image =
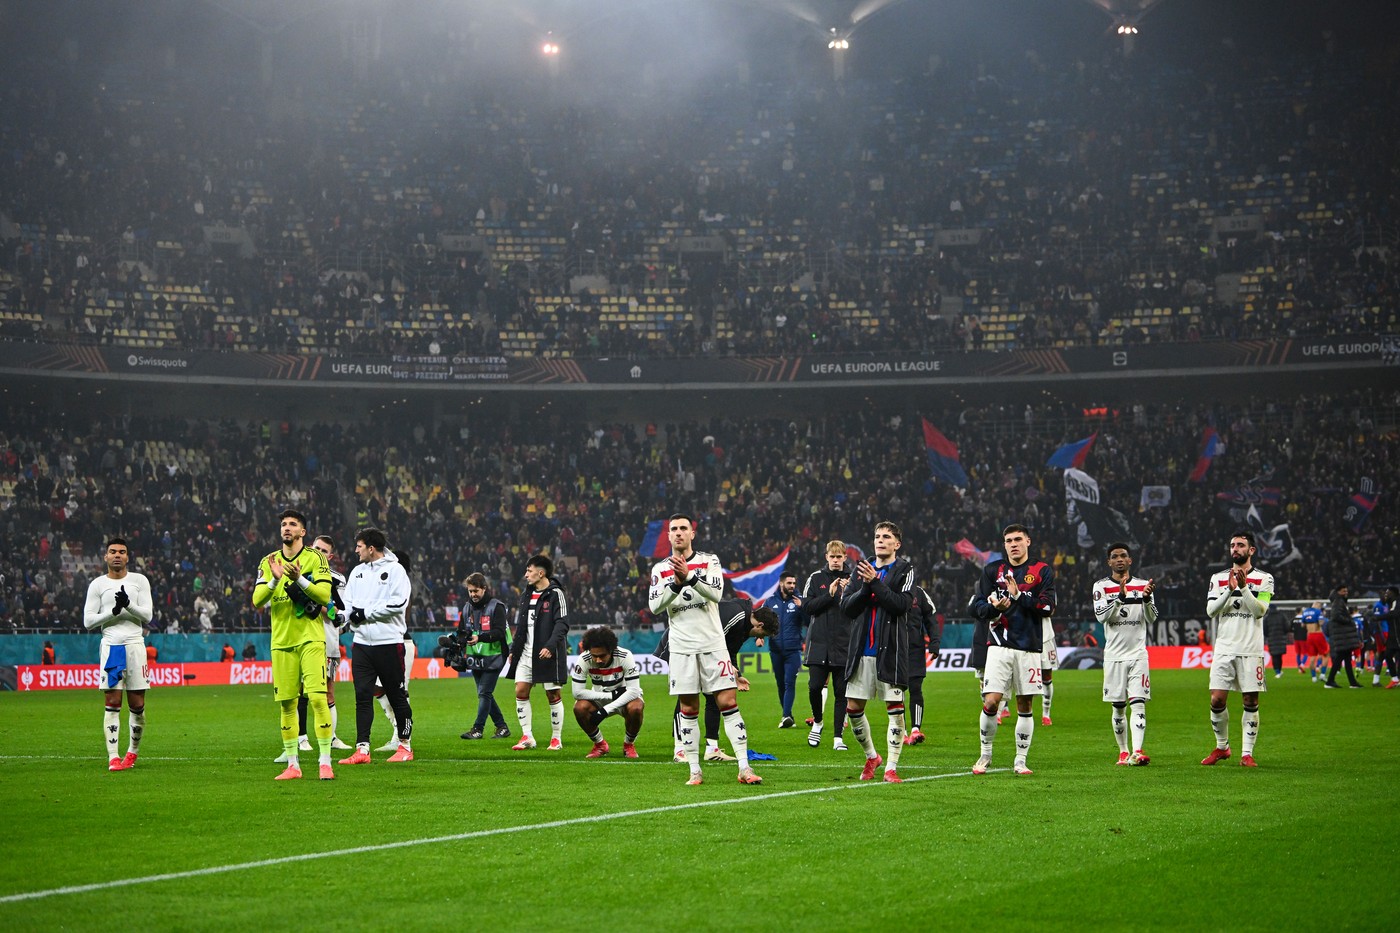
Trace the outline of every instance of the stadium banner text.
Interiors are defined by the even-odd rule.
[[[0,342],[0,371],[125,377],[159,380],[241,381],[254,383],[583,385],[850,383],[888,380],[1050,378],[1081,374],[1285,368],[1301,365],[1395,365],[1400,358],[1400,339],[1385,335],[1346,335],[1258,341],[1231,341],[999,351],[851,354],[639,360],[594,360],[515,358],[487,355],[334,356],[322,354],[231,353],[215,351],[137,350],[112,346]]]
[[[271,663],[267,661],[159,663],[147,667],[148,679],[152,688],[183,686],[229,685],[270,685],[272,681]],[[101,669],[95,664],[78,665],[17,665],[16,670],[16,690],[21,691],[68,689],[98,689],[101,685]],[[414,679],[444,679],[471,676],[454,671],[437,658],[417,658],[410,676]],[[669,668],[666,662],[649,654],[634,656],[643,674],[669,674]],[[335,681],[346,682],[352,681],[349,659],[342,659],[337,668]],[[571,658],[571,664],[578,661],[576,656]]]

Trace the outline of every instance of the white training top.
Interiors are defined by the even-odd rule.
[[[128,571],[122,579],[114,579],[105,574],[94,579],[89,585],[84,610],[83,623],[88,630],[102,629],[102,643],[112,645],[121,644],[132,638],[141,638],[153,617],[153,602],[149,581],[142,573]],[[124,588],[130,603],[121,613],[113,614],[117,592]]]
[[[583,652],[578,663],[574,664],[571,673],[571,688],[575,698],[603,703],[610,714],[617,712],[634,700],[642,697],[643,693],[640,683],[640,671],[632,652],[619,646],[614,652],[611,660],[605,665],[597,665],[588,651]],[[614,693],[620,689],[621,693],[614,699]]]
[[[1148,580],[1131,576],[1123,585],[1111,577],[1101,579],[1093,585],[1093,607],[1096,619],[1104,626],[1105,638],[1103,657],[1104,662],[1141,659],[1147,655],[1147,625],[1157,619],[1157,608],[1152,596],[1144,595]]]
[[[1274,592],[1274,580],[1271,574],[1255,568],[1248,572],[1245,588],[1238,591],[1231,589],[1228,570],[1212,575],[1207,596],[1207,614],[1216,622],[1214,656],[1264,655],[1263,619]]]
[[[648,606],[655,615],[666,614],[670,630],[669,648],[673,654],[696,654],[727,651],[718,609],[719,600],[723,590],[723,573],[718,557],[710,553],[694,551],[687,560],[687,570],[693,582],[678,589],[673,586],[674,573],[668,560],[660,562],[652,567]]]

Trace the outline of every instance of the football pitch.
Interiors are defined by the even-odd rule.
[[[661,677],[646,678],[647,723],[638,742],[641,760],[623,760],[619,720],[603,724],[614,751],[599,761],[584,760],[589,744],[569,715],[562,752],[510,752],[508,740],[460,741],[476,709],[471,681],[413,681],[415,762],[338,768],[334,783],[316,780],[314,754],[301,753],[305,779],[276,783],[277,717],[268,686],[153,689],[139,763],[128,773],[105,770],[99,691],[0,693],[0,817],[8,836],[0,866],[0,929],[222,930],[481,927],[487,930],[911,930],[945,928],[1379,929],[1391,923],[1388,872],[1400,831],[1395,799],[1400,689],[1324,690],[1290,668],[1263,698],[1257,770],[1239,767],[1239,698],[1232,695],[1230,719],[1234,758],[1208,769],[1198,762],[1212,746],[1204,671],[1158,671],[1148,709],[1147,768],[1118,767],[1099,671],[1058,671],[1052,727],[1036,726],[1028,777],[1010,774],[1015,741],[1010,720],[998,733],[994,773],[974,777],[978,699],[971,674],[933,674],[926,679],[925,744],[903,750],[902,785],[859,782],[860,751],[806,744],[805,671],[799,682],[796,729],[777,730],[780,712],[771,680],[740,696],[753,750],[777,756],[754,764],[765,784],[740,786],[732,763],[706,763],[706,784],[687,788],[685,765],[671,763],[671,702]],[[343,687],[339,735],[353,742],[353,699]],[[543,695],[536,691],[535,729],[549,736]],[[507,684],[497,690],[513,732],[518,730]],[[387,723],[376,705],[375,746],[387,739]],[[884,712],[870,716],[883,754]]]

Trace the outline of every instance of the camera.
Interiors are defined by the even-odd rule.
[[[467,672],[476,669],[486,659],[465,653],[469,636],[459,632],[439,636],[438,642],[444,663],[453,669],[460,672]]]

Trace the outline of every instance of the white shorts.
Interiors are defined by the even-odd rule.
[[[1044,617],[1043,622],[1042,634],[1041,669],[1046,670],[1054,670],[1057,666],[1057,652],[1055,642],[1053,625],[1049,617]]]
[[[987,659],[982,684],[982,694],[996,693],[1001,695],[1030,696],[1041,695],[1043,691],[1041,672],[1041,653],[1025,651],[998,646],[988,646]]]
[[[112,690],[143,691],[149,689],[146,647],[143,638],[135,637],[116,645],[103,642],[100,649],[99,664],[99,683],[102,690]],[[109,661],[113,669],[108,670]]]
[[[1266,663],[1264,654],[1235,656],[1215,654],[1210,670],[1210,689],[1246,693],[1267,692],[1265,677]]]
[[[1132,699],[1151,700],[1148,656],[1144,655],[1128,660],[1104,662],[1103,698],[1105,702],[1122,703]]]
[[[672,654],[670,660],[669,694],[675,696],[709,694],[737,689],[737,672],[726,651],[713,651],[696,654]]]
[[[323,622],[326,639],[326,653],[328,659],[340,659],[341,649],[338,628],[332,622]]]
[[[847,682],[846,689],[846,697],[855,699],[868,700],[898,701],[902,699],[902,692],[899,687],[879,681],[876,672],[876,658],[871,656],[863,656],[858,661],[855,672]]]
[[[520,660],[516,667],[515,684],[535,684],[548,691],[562,690],[561,685],[548,682],[538,683],[533,679],[532,662],[532,657],[528,655]]]

